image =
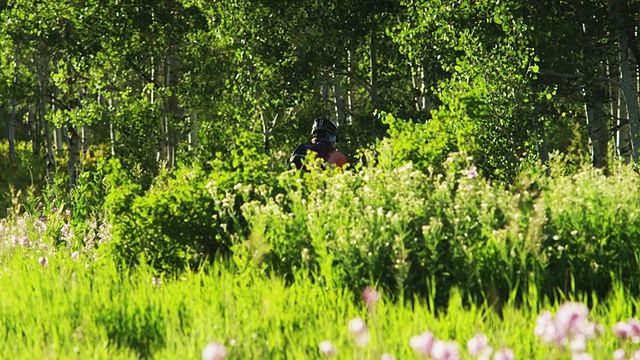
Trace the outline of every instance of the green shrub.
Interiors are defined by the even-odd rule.
[[[265,172],[269,158],[246,146],[242,151],[233,149],[227,159],[217,159],[209,164],[210,170],[206,171],[198,165],[186,166],[170,171],[163,171],[146,191],[129,177],[115,161],[107,180],[109,187],[105,205],[108,222],[112,224],[113,239],[105,249],[106,253],[112,253],[130,266],[142,262],[152,264],[158,271],[174,273],[186,267],[194,267],[205,261],[230,254],[230,248],[236,239],[245,238],[249,233],[239,206],[248,201],[265,198],[268,188],[265,184],[269,178]]]

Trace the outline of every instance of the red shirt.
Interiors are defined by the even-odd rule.
[[[334,150],[332,150],[327,157],[327,163],[335,165],[339,167],[342,167],[348,163],[346,156],[341,153],[341,152]]]

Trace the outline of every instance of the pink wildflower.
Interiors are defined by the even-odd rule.
[[[369,307],[373,306],[379,302],[381,298],[381,296],[380,292],[376,290],[372,287],[371,286],[367,286],[363,291],[363,295],[362,295],[364,303]]]
[[[47,257],[39,257],[38,261],[41,266],[47,266],[49,262]]]
[[[382,353],[381,360],[396,360],[396,358],[392,355],[387,353],[384,353],[383,355]]]
[[[629,336],[632,340],[635,344],[636,343],[640,342],[640,322],[638,319],[632,318],[627,321],[627,325],[628,324],[630,328],[630,332]]]
[[[227,350],[225,346],[219,343],[215,342],[211,342],[206,345],[202,352],[202,360],[219,360],[224,359],[227,355]]]
[[[360,318],[353,318],[349,323],[349,330],[355,337],[356,344],[360,347],[366,346],[370,341],[370,335],[367,328],[366,324],[364,320]]]
[[[572,354],[572,360],[592,360],[593,358],[589,353],[583,352],[575,352],[573,353]]]
[[[542,339],[544,342],[549,343],[555,340],[556,336],[556,327],[553,320],[553,315],[548,311],[543,311],[538,317],[536,321],[536,326],[534,330],[534,334]]]
[[[503,349],[495,353],[493,360],[514,360],[515,356],[512,350],[507,348],[508,349]]]
[[[28,247],[30,245],[30,241],[28,237],[28,236],[25,235],[20,238],[20,245],[23,247]]]
[[[79,252],[78,251],[74,251],[71,255],[71,257],[73,260],[77,260],[79,256]]]
[[[569,344],[574,352],[583,351],[586,346],[586,341],[594,337],[603,331],[602,326],[588,321],[589,309],[586,305],[575,302],[568,302],[560,306],[554,318],[548,311],[541,313],[538,318],[534,332],[535,335],[541,337],[543,341],[549,343],[553,342],[559,346],[564,346]]]
[[[152,278],[152,284],[158,286],[162,284],[162,282],[158,277],[154,276]]]
[[[433,360],[459,360],[460,358],[458,348],[458,344],[454,341],[450,341],[434,340],[432,348],[430,354]]]
[[[477,334],[467,342],[467,348],[469,352],[472,356],[476,357],[480,356],[484,358],[488,358],[491,354],[493,352],[493,348],[488,345],[488,339],[486,335],[482,334]]]
[[[589,310],[587,306],[581,303],[571,302],[567,302],[560,306],[555,315],[555,323],[559,330],[563,332],[563,334],[580,333],[583,328],[588,322]]]
[[[328,356],[333,356],[337,354],[337,350],[331,342],[327,340],[323,341],[319,344],[319,350],[323,355]]]
[[[470,179],[475,179],[478,175],[477,169],[475,166],[471,166],[467,171],[467,177]]]
[[[626,354],[625,350],[620,348],[620,349],[615,350],[613,354],[613,359],[616,360],[625,360],[626,356]]]
[[[414,350],[420,354],[425,355],[429,355],[433,347],[435,339],[434,335],[429,331],[424,331],[422,334],[411,337],[410,341],[410,345]]]

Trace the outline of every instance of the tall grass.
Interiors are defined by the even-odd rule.
[[[303,276],[289,286],[283,279],[260,275],[238,276],[233,267],[217,264],[170,279],[156,279],[152,270],[144,265],[124,273],[110,259],[98,259],[85,255],[74,259],[68,249],[45,253],[17,246],[4,252],[0,259],[0,358],[7,359],[133,359],[144,358],[167,359],[197,359],[206,344],[215,341],[227,347],[230,359],[310,359],[323,357],[318,349],[319,342],[330,340],[338,350],[337,359],[377,359],[385,352],[401,359],[418,358],[408,343],[411,337],[429,329],[438,339],[458,341],[463,358],[471,358],[466,352],[464,344],[477,333],[487,334],[490,344],[496,348],[511,348],[519,359],[570,358],[567,352],[541,342],[533,333],[540,310],[536,295],[526,304],[515,305],[508,303],[503,307],[501,316],[488,306],[464,306],[459,292],[453,291],[446,311],[433,312],[428,299],[412,301],[388,301],[386,294],[375,306],[368,306],[343,289],[322,287]],[[615,322],[633,317],[639,300],[629,298],[622,287],[617,287],[610,297],[593,305],[592,320],[604,325],[605,332],[589,344],[588,349],[596,358],[608,358],[620,345],[610,329]],[[348,329],[348,322],[357,316],[367,321],[372,341],[361,349]],[[44,255],[48,263],[42,265]]]

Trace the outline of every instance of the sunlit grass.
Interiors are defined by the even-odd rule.
[[[110,260],[81,257],[74,261],[66,249],[49,255],[47,264],[42,266],[33,252],[18,247],[2,255],[0,279],[0,359],[59,359],[63,358],[120,359],[152,358],[161,359],[197,359],[206,345],[213,340],[226,347],[229,359],[309,359],[323,357],[318,347],[322,341],[329,340],[337,350],[336,358],[353,359],[378,359],[387,352],[397,359],[419,358],[409,344],[411,337],[428,330],[438,339],[457,341],[462,358],[471,358],[466,349],[466,342],[478,333],[487,335],[489,344],[497,350],[509,347],[519,359],[570,359],[570,353],[544,343],[533,334],[540,310],[524,305],[517,307],[507,304],[502,308],[502,316],[486,306],[463,307],[460,296],[454,293],[446,310],[432,312],[426,300],[390,302],[384,294],[381,301],[368,308],[357,295],[338,289],[326,289],[302,277],[289,286],[281,279],[255,275],[239,276],[227,267],[218,265],[187,273],[176,279],[155,279],[152,271],[144,267],[122,273]],[[610,298],[594,305],[589,319],[603,325],[604,332],[588,344],[588,351],[596,358],[609,358],[620,345],[612,330],[614,323],[632,318],[637,299],[628,299],[622,288],[617,288]],[[361,349],[349,331],[348,322],[357,316],[366,322],[372,340]],[[628,353],[634,348],[629,340]]]

